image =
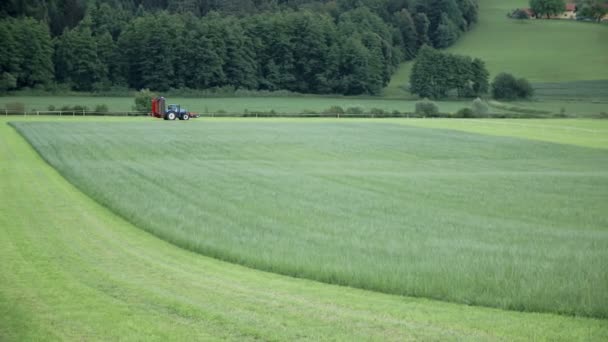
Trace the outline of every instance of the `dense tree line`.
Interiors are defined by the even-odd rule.
[[[422,97],[432,98],[437,99],[446,97],[450,91],[454,91],[458,97],[477,97],[488,92],[489,84],[488,78],[489,74],[483,61],[477,58],[473,59],[467,56],[463,56],[442,52],[427,46],[423,46],[413,66],[410,78],[410,91]]]
[[[0,41],[2,45],[0,52],[0,91],[4,90],[35,86],[41,84],[47,84],[52,81],[54,73],[52,58],[53,54],[53,47],[48,26],[31,18],[19,19],[8,18],[0,21]]]
[[[307,93],[375,94],[386,85],[399,62],[414,58],[423,44],[441,48],[451,44],[477,21],[477,0],[342,0],[322,1],[300,0],[235,0],[229,1],[201,0],[8,0],[0,3],[0,37],[7,48],[0,52],[0,91],[53,84],[64,84],[75,90],[88,91],[101,90],[116,86],[138,89],[147,88],[161,91],[171,88],[204,88],[225,87],[266,90],[286,90]]]

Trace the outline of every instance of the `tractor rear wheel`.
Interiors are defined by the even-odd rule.
[[[168,112],[166,116],[168,120],[175,120],[176,118],[176,113],[172,112]]]
[[[183,120],[189,120],[190,117],[188,113],[184,113],[182,117]]]

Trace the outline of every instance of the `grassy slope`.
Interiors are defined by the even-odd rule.
[[[518,21],[507,18],[506,13],[515,8],[528,7],[528,0],[480,0],[480,19],[476,27],[465,35],[454,45],[448,51],[480,58],[485,61],[492,77],[500,72],[509,72],[521,77],[526,77],[532,82],[561,82],[583,80],[608,80],[608,25],[559,20],[540,20]],[[386,90],[387,95],[404,94],[398,87],[408,82],[411,63],[405,63],[397,73]]]
[[[213,256],[281,273],[388,292],[523,310],[563,312],[606,317],[608,240],[605,217],[606,151],[528,141],[415,128],[381,122],[345,121],[206,121],[182,125],[161,122],[114,125],[86,124],[76,125],[42,124],[19,126],[28,138],[54,166],[84,191],[142,227],[174,243]],[[180,140],[197,148],[179,149]],[[180,203],[176,208],[165,203]]]
[[[0,258],[4,270],[0,274],[0,341],[44,340],[183,340],[221,338],[237,340],[260,339],[292,339],[441,340],[606,340],[608,335],[607,321],[542,314],[529,314],[386,295],[275,275],[228,264],[182,250],[149,235],[119,218],[78,191],[47,165],[17,133],[0,119]]]
[[[527,78],[532,82],[555,82],[608,79],[608,25],[602,25],[565,20],[540,20],[518,21],[506,18],[506,13],[515,8],[529,6],[527,0],[480,0],[480,24],[449,49],[451,52],[479,57],[485,61],[492,76],[503,71]]]

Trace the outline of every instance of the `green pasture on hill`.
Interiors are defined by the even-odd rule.
[[[515,310],[549,312],[608,318],[608,223],[607,219],[608,149],[579,146],[557,143],[433,128],[414,127],[405,120],[300,120],[200,120],[187,123],[156,121],[145,122],[95,123],[20,122],[14,124],[50,164],[82,191],[137,226],[179,246],[220,259],[278,273],[378,291]],[[548,124],[539,130],[558,130],[567,121]],[[569,135],[590,136],[586,130],[571,130]],[[597,126],[606,132],[606,122],[598,121]],[[534,128],[519,134],[535,136]],[[555,133],[544,140],[560,139]],[[471,121],[478,131],[485,128]]]
[[[480,58],[485,61],[492,78],[500,72],[508,72],[520,77],[524,77],[533,82],[564,82],[586,80],[608,80],[608,25],[567,20],[513,20],[506,16],[512,9],[530,7],[528,0],[479,0],[479,22],[471,31],[466,33],[451,47],[446,51]],[[405,96],[405,91],[399,87],[408,83],[412,61],[403,64],[385,91],[385,96]]]
[[[0,117],[0,259],[3,267],[0,273],[0,341],[46,340],[83,340],[96,341],[119,340],[321,340],[500,340],[525,341],[530,340],[608,340],[608,325],[605,320],[544,314],[516,312],[389,295],[280,276],[234,265],[183,250],[154,237],[132,225],[84,195],[44,162],[20,136]],[[148,119],[88,118],[86,125],[145,123]],[[48,121],[74,128],[72,123],[81,119],[11,118],[28,122]],[[581,134],[580,143],[585,143],[586,134]],[[508,135],[510,125],[501,132]],[[89,144],[80,144],[85,150]]]

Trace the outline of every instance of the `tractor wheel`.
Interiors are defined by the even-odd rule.
[[[170,113],[167,113],[167,119],[170,120],[175,120],[176,118],[176,113],[172,112],[168,112]]]
[[[183,120],[189,120],[190,117],[188,113],[184,113],[182,117]]]

